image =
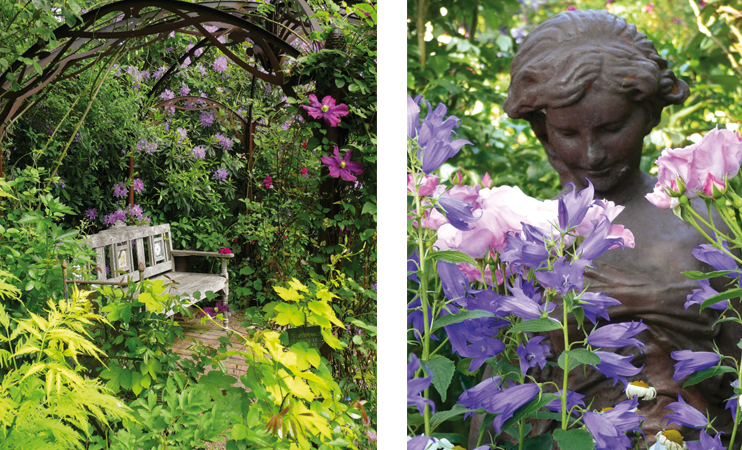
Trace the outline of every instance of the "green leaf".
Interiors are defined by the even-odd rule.
[[[246,426],[238,423],[238,424],[233,425],[232,429],[231,430],[232,434],[232,438],[236,440],[241,440],[246,438],[247,436],[247,430],[248,430]]]
[[[434,332],[442,327],[461,322],[468,319],[472,319],[484,317],[496,317],[488,311],[478,310],[467,311],[467,312],[452,314],[436,319],[431,328],[431,332]]]
[[[552,436],[549,434],[544,434],[539,436],[528,438],[524,441],[523,450],[551,450],[553,442]]]
[[[512,426],[518,422],[523,418],[532,414],[539,410],[547,404],[559,397],[552,393],[543,393],[540,397],[538,396],[516,411],[514,415],[504,423],[502,429],[506,429]]]
[[[556,440],[561,450],[595,450],[595,445],[591,436],[587,431],[580,429],[574,429],[566,431],[561,429],[556,429],[553,434],[554,440]]]
[[[443,251],[438,251],[428,255],[428,259],[433,260],[440,260],[451,263],[462,263],[464,262],[472,264],[476,266],[476,261],[468,255],[462,252],[455,250],[445,250]]]
[[[703,370],[694,374],[683,384],[683,388],[689,387],[699,383],[711,377],[725,373],[730,373],[735,371],[732,367],[726,366],[717,366],[707,369]]]
[[[547,318],[542,318],[540,319],[535,319],[524,321],[512,327],[508,332],[508,333],[528,331],[529,332],[543,332],[561,329],[561,324],[557,321]]]
[[[451,383],[455,368],[454,362],[445,357],[437,356],[423,363],[428,365],[433,376],[432,383],[441,396],[442,401],[445,402],[447,395],[447,390]]]
[[[470,411],[469,409],[459,404],[455,404],[451,410],[445,411],[441,411],[437,412],[432,416],[431,423],[431,431],[435,429],[437,426],[446,421],[464,414]]]
[[[712,296],[703,301],[703,302],[700,306],[699,312],[709,307],[724,300],[735,298],[742,296],[742,289],[738,288],[734,288],[718,294]]]
[[[688,278],[693,280],[697,280],[714,278],[727,275],[736,271],[727,271],[723,270],[721,271],[714,271],[705,273],[698,271],[690,271],[682,272],[683,275]]]
[[[592,352],[586,349],[582,348],[577,348],[564,353],[569,353],[571,359],[573,358],[578,361],[582,364],[591,365],[596,365],[601,363],[600,358]]]
[[[336,78],[335,81],[335,83],[338,88],[342,88],[345,84],[345,79],[341,78]]]
[[[377,207],[376,203],[370,202],[366,202],[363,207],[362,210],[362,214],[367,214],[365,213],[372,214],[376,214],[377,212]]]

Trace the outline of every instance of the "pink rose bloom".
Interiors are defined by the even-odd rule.
[[[490,188],[492,183],[492,180],[488,172],[486,172],[482,179],[482,183],[483,187],[488,188]]]
[[[653,192],[645,195],[646,199],[655,206],[661,209],[666,209],[673,208],[679,205],[679,202],[677,198],[671,197],[667,194],[664,187],[658,182],[655,185]]]
[[[427,196],[433,193],[438,184],[439,179],[437,175],[425,175],[420,183],[419,175],[417,178],[419,185],[418,195],[422,196]],[[409,193],[414,193],[415,189],[414,182],[414,178],[413,174],[407,174],[407,189]]]
[[[479,194],[480,188],[478,185],[473,187],[468,185],[455,185],[446,191],[442,196],[456,198],[471,206],[475,209],[480,207],[479,200]]]
[[[476,282],[474,281],[482,282],[481,272],[478,267],[468,263],[458,263],[457,265],[461,271],[467,278],[469,282]],[[487,285],[493,285],[492,275],[489,264],[485,268],[485,273],[486,281]],[[504,280],[502,273],[498,268],[495,273],[496,280],[497,284],[502,284]]]
[[[712,195],[712,186],[716,185],[717,189],[724,190],[726,186],[726,180],[736,175],[739,171],[742,160],[742,141],[739,134],[726,129],[722,130],[716,128],[706,134],[700,142],[680,149],[664,149],[657,161],[658,169],[658,183],[663,187],[678,192],[677,179],[681,178],[685,184],[686,194],[690,198],[696,198],[700,192]],[[659,195],[656,187],[654,194],[651,198],[663,205],[667,203],[666,199]]]
[[[441,213],[436,209],[432,209],[430,210],[426,210],[425,217],[422,221],[422,226],[429,229],[433,230],[437,230],[443,225],[448,223],[448,219]]]

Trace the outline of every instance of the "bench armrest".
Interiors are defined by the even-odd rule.
[[[235,254],[223,254],[216,252],[211,252],[191,250],[172,250],[172,256],[206,256],[224,258],[233,258]]]

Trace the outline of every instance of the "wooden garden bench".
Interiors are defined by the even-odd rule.
[[[143,279],[162,280],[166,283],[171,283],[170,294],[190,299],[188,306],[197,302],[193,297],[193,293],[197,291],[203,293],[207,291],[222,292],[223,303],[227,302],[229,292],[227,262],[235,255],[191,250],[172,250],[171,230],[169,224],[150,226],[126,226],[120,222],[109,229],[87,237],[85,244],[96,252],[96,260],[95,280],[67,279],[66,261],[62,262],[66,296],[68,283],[96,285],[123,285]],[[221,274],[194,273],[176,271],[173,256],[209,256],[221,258]],[[172,310],[165,313],[169,316],[173,314]]]

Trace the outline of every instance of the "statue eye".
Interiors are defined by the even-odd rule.
[[[623,123],[619,122],[613,122],[615,123],[610,123],[603,126],[603,130],[608,131],[616,131],[620,130],[623,126]]]

